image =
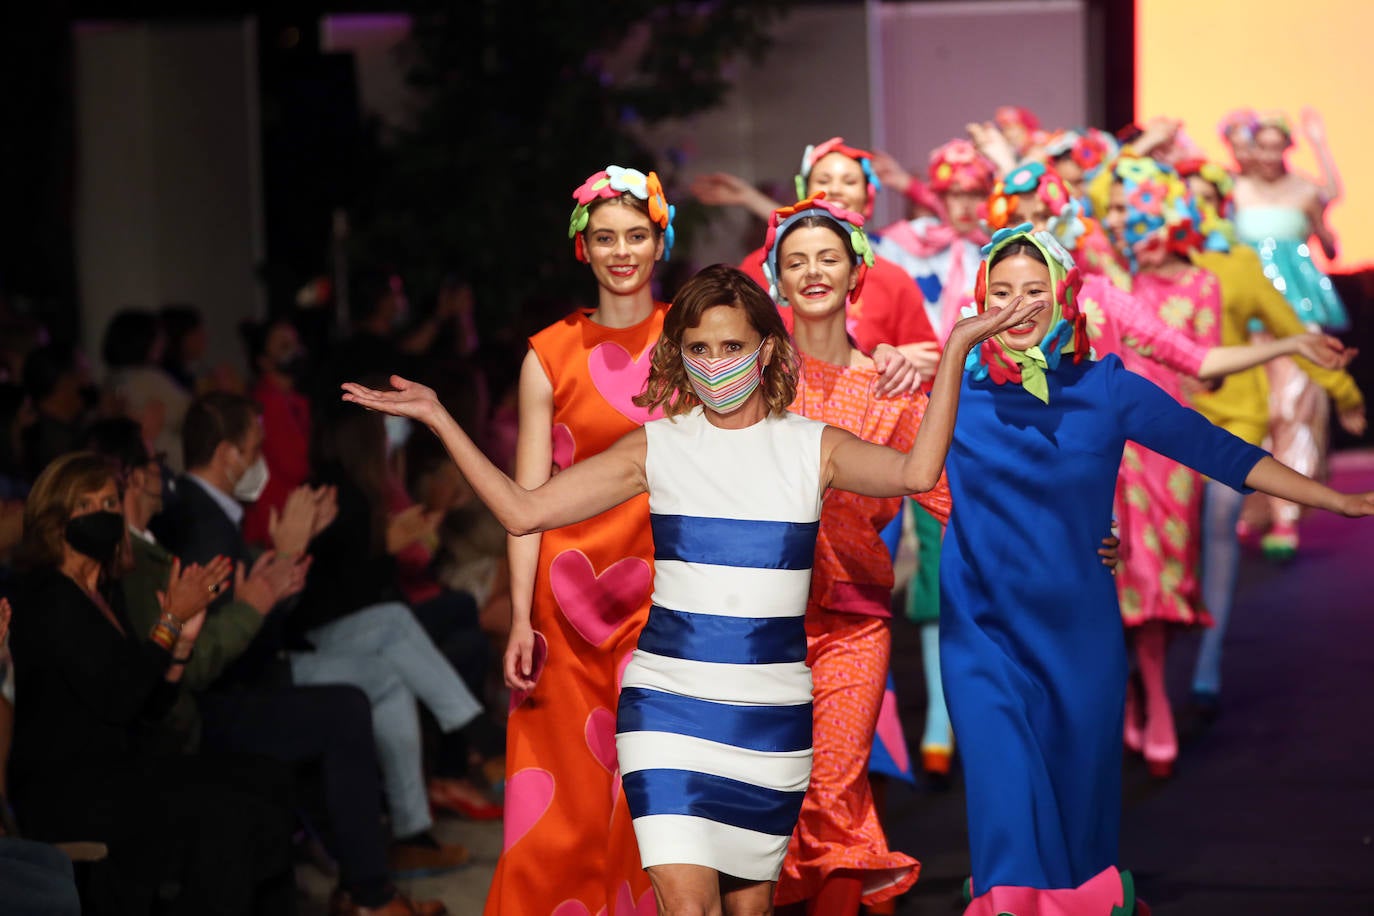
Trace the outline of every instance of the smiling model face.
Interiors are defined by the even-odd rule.
[[[1051,319],[1052,283],[1048,265],[1025,254],[1012,254],[999,261],[990,269],[988,281],[988,307],[1008,307],[1018,298],[1023,297],[1028,302],[1044,301],[1047,305],[1028,320],[1002,332],[998,339],[1009,350],[1023,351],[1040,343],[1048,332]]]
[[[656,232],[648,216],[634,207],[614,199],[592,210],[584,234],[585,250],[594,275],[602,288],[617,295],[629,296],[644,288],[651,279],[655,262],[661,258],[663,251],[662,239]]]
[[[857,275],[843,240],[834,230],[826,226],[799,225],[788,232],[781,245],[778,260],[780,290],[798,319],[819,320],[844,311],[846,300],[856,283]]]
[[[827,199],[856,213],[863,214],[867,205],[867,178],[859,162],[839,152],[832,152],[820,158],[813,166],[807,180],[807,194],[814,194],[818,191],[824,191]]]

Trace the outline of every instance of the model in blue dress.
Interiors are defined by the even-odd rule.
[[[1092,360],[1077,303],[1078,269],[1052,236],[1026,225],[996,234],[981,267],[975,295],[979,309],[1008,303],[1018,296],[1052,298],[1052,305],[1035,320],[987,341],[969,357],[947,469],[954,508],[945,538],[941,569],[941,665],[955,733],[963,749],[972,864],[970,916],[1129,915],[1136,905],[1130,874],[1117,869],[1122,719],[1128,665],[1112,574],[1093,559],[1098,540],[1111,521],[1117,472],[1126,439],[1136,441],[1231,486],[1300,493],[1302,501],[1354,515],[1370,513],[1371,497],[1344,497],[1274,462],[1265,452],[1214,426],[1149,381],[1126,370],[1116,356]]]

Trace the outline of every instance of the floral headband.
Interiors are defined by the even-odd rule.
[[[1025,139],[1016,150],[1018,155],[1023,155],[1032,147],[1042,140],[1044,136],[1038,118],[1028,109],[1018,106],[1005,105],[997,108],[994,114],[994,121],[1005,134],[1008,127],[1019,126],[1025,131]]]
[[[865,222],[864,217],[826,199],[822,191],[811,197],[805,198],[788,207],[775,210],[770,219],[764,245],[763,271],[768,283],[768,292],[775,302],[782,303],[777,262],[780,242],[792,225],[807,217],[818,217],[832,221],[842,235],[848,239],[854,252],[858,273],[855,285],[849,296],[850,302],[858,299],[867,271],[875,263],[875,256],[863,227]]]
[[[930,155],[928,171],[930,188],[938,194],[951,191],[984,194],[991,188],[995,179],[996,171],[992,163],[979,153],[974,145],[967,139],[955,139],[933,150]]]
[[[996,182],[988,199],[986,221],[990,230],[1003,230],[1015,218],[1022,196],[1032,195],[1043,202],[1050,214],[1046,228],[1066,250],[1076,250],[1079,238],[1088,230],[1082,218],[1082,204],[1074,198],[1062,178],[1053,167],[1037,161],[1031,161],[1014,168],[1005,178]]]
[[[1181,178],[1196,176],[1210,183],[1216,190],[1220,199],[1220,208],[1214,208],[1192,196],[1192,202],[1200,215],[1199,228],[1204,238],[1204,248],[1211,250],[1230,250],[1236,240],[1233,222],[1230,218],[1233,208],[1231,197],[1234,186],[1234,179],[1230,172],[1218,164],[1201,159],[1184,159],[1175,164]]]
[[[1046,152],[1054,161],[1068,157],[1084,171],[1084,180],[1091,180],[1102,167],[1118,156],[1120,144],[1111,134],[1092,127],[1064,130],[1055,134],[1046,144]]]
[[[1284,137],[1287,145],[1292,145],[1292,126],[1285,114],[1279,111],[1271,111],[1258,113],[1251,109],[1239,109],[1224,116],[1219,125],[1219,131],[1223,139],[1234,147],[1237,140],[1244,143],[1252,143],[1260,130],[1267,128],[1277,129]]]
[[[863,170],[866,180],[867,199],[865,206],[865,215],[871,215],[877,193],[882,187],[872,165],[872,152],[846,145],[842,137],[836,136],[818,145],[808,145],[803,154],[800,171],[794,178],[798,200],[806,198],[809,178],[815,164],[822,158],[831,153],[838,153],[857,162]]]
[[[636,169],[610,165],[590,176],[572,194],[577,204],[571,214],[568,234],[575,242],[575,254],[579,261],[587,262],[583,233],[589,221],[590,206],[598,200],[617,198],[626,193],[647,202],[650,220],[661,228],[664,245],[663,261],[669,260],[675,237],[672,221],[677,209],[667,203],[657,172],[651,171],[646,175]]]
[[[1198,230],[1202,221],[1182,179],[1174,169],[1151,158],[1131,155],[1123,155],[1093,180],[1090,190],[1094,208],[1106,213],[1113,183],[1120,183],[1125,191],[1127,212],[1123,236],[1117,241],[1135,269],[1137,251],[1155,245],[1162,245],[1171,252],[1185,258],[1203,246],[1204,240]]]
[[[988,308],[990,265],[998,251],[1016,242],[1026,242],[1039,249],[1049,269],[1052,295],[1049,329],[1040,343],[1023,351],[1006,348],[997,337],[989,338],[969,354],[964,368],[977,380],[991,378],[995,384],[1017,383],[1043,403],[1049,404],[1048,374],[1061,366],[1063,355],[1070,354],[1074,364],[1094,358],[1088,341],[1086,316],[1077,302],[1082,283],[1079,271],[1070,255],[1048,231],[1033,231],[1031,224],[1024,223],[1016,227],[999,229],[983,249],[974,294],[975,302],[964,309],[965,315],[980,314]]]

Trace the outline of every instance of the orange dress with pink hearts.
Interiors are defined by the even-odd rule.
[[[617,765],[614,727],[621,675],[649,613],[653,549],[647,496],[643,495],[591,519],[543,534],[531,612],[532,625],[548,649],[534,689],[513,707],[508,724],[504,844],[484,911],[489,916],[634,916],[655,913],[653,893],[641,865]],[[562,469],[598,453],[660,413],[651,414],[631,402],[647,382],[652,348],[660,336],[668,304],[658,303],[649,318],[628,328],[610,328],[592,322],[587,311],[575,313],[532,336],[530,343],[553,387],[553,465]]]

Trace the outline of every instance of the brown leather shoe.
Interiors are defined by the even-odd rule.
[[[393,843],[388,854],[389,868],[394,878],[409,879],[433,876],[451,871],[466,863],[470,857],[468,849],[460,844],[440,844],[432,846],[404,843]]]

